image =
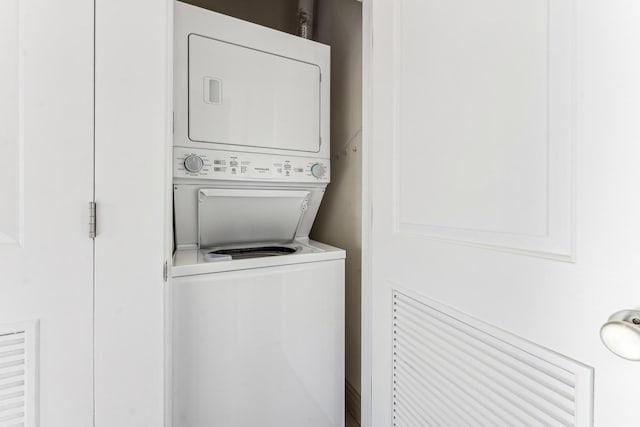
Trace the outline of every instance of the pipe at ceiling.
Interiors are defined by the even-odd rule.
[[[307,39],[313,39],[313,30],[314,0],[299,0],[298,6],[297,21],[297,34],[301,37]]]

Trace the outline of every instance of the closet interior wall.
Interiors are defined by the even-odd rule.
[[[331,179],[311,233],[311,238],[346,249],[346,329],[345,334],[346,346],[347,408],[359,419],[361,368],[361,199],[362,187],[362,7],[362,3],[354,0],[321,0],[317,2],[315,40],[331,46]]]

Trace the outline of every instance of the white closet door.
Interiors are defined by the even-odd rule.
[[[170,334],[170,325],[164,324],[164,262],[170,259],[171,241],[171,143],[172,117],[171,110],[172,76],[171,43],[173,0],[96,0],[96,55],[95,194],[98,207],[98,233],[95,244],[95,427],[155,427],[164,425],[165,327]]]
[[[373,30],[369,74],[370,161],[368,186],[373,220],[370,235],[369,283],[371,352],[367,355],[372,383],[362,389],[373,392],[364,426],[497,425],[639,426],[640,408],[635,390],[640,382],[638,365],[614,356],[601,343],[598,330],[614,311],[639,307],[640,199],[637,195],[640,178],[640,57],[636,54],[640,40],[640,6],[637,2],[485,0],[397,0],[366,2]]]
[[[79,0],[49,1],[45,0],[1,0],[0,5],[0,425],[87,427],[93,424],[93,242],[88,235],[88,203],[93,197],[93,3]]]

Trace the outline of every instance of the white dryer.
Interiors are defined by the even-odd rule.
[[[178,2],[175,6],[174,113],[174,209],[175,251],[172,273],[172,375],[171,407],[173,427],[271,427],[302,426],[337,427],[344,426],[344,251],[307,238],[330,177],[329,144],[329,47]]]

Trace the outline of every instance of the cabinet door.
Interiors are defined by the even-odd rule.
[[[93,309],[93,243],[88,234],[88,203],[93,197],[93,3],[79,0],[50,1],[40,0],[2,0],[0,4],[0,368],[0,424],[34,426],[38,424],[50,426],[86,427],[93,424]]]

